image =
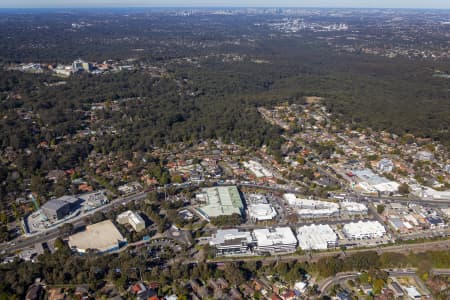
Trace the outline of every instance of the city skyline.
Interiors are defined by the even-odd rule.
[[[16,1],[4,0],[0,2],[0,8],[57,8],[72,7],[76,8],[87,7],[332,7],[355,8],[395,8],[450,9],[450,3],[447,1],[437,0],[433,0],[425,2],[417,0],[407,1],[403,0],[391,1],[384,0],[380,1],[368,0],[363,1],[353,0],[334,1],[330,0],[318,0],[320,1],[308,0],[297,1],[289,0],[278,1],[268,0],[264,1],[248,0],[244,1],[228,0],[218,0],[214,1],[208,0],[194,0],[189,2],[177,0],[162,1],[158,0],[135,0],[131,1],[111,0],[98,0],[86,1],[64,0],[59,1],[51,0],[40,1],[37,5],[35,1],[27,0],[20,0]]]

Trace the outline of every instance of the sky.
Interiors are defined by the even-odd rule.
[[[0,8],[42,8],[53,7],[57,8],[62,7],[131,7],[135,6],[140,7],[148,6],[165,7],[169,7],[173,6],[184,7],[196,6],[207,7],[219,6],[224,7],[240,7],[244,6],[259,7],[264,6],[287,7],[355,7],[386,8],[427,8],[450,9],[450,0],[348,0],[183,0],[87,0],[0,0]]]

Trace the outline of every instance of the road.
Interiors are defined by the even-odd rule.
[[[117,199],[105,205],[90,211],[88,213],[78,216],[45,231],[45,232],[33,234],[27,237],[23,236],[16,239],[12,242],[0,244],[0,252],[4,251],[13,252],[28,247],[32,246],[37,243],[42,243],[54,239],[60,235],[58,228],[65,223],[70,223],[74,225],[74,227],[79,227],[84,225],[84,218],[97,212],[102,212],[121,205],[129,203],[131,201],[137,201],[145,199],[147,196],[147,192],[140,192],[140,193]],[[299,191],[294,188],[288,188],[276,186],[263,186],[252,184],[238,184],[238,186],[246,187],[250,187],[285,193],[298,193]],[[450,204],[450,200],[414,200],[398,198],[394,198],[396,202],[402,202],[436,204],[441,205],[446,203]],[[370,202],[381,200],[387,202],[394,201],[393,197],[359,197],[360,201]]]
[[[336,284],[338,284],[348,280],[358,278],[361,273],[357,272],[346,272],[344,273],[339,273],[332,277],[326,278],[318,283],[318,289],[322,295],[326,294],[329,288]],[[414,277],[420,285],[421,281],[417,276],[416,269],[384,269],[383,271],[388,272],[389,276],[397,277],[408,276]],[[425,286],[425,291],[428,291]]]
[[[345,273],[339,273],[337,274],[333,277],[326,278],[326,279],[318,283],[318,289],[321,293],[321,295],[324,295],[329,288],[343,281],[345,281],[358,278],[361,274],[358,272],[347,272]]]
[[[343,273],[339,273],[332,277],[326,278],[318,283],[318,289],[322,295],[326,294],[327,290],[331,287],[344,281],[358,278],[360,274],[359,272],[347,272]],[[389,276],[398,277],[407,276],[414,277],[419,284],[420,284],[422,289],[428,292],[428,290],[426,287],[422,287],[423,283],[421,281],[417,276],[416,269],[384,269],[384,271],[388,272]]]
[[[59,229],[59,227],[63,226],[65,223],[69,223],[73,224],[75,228],[85,225],[84,218],[93,214],[97,212],[103,212],[108,210],[128,203],[132,201],[136,201],[143,200],[147,197],[147,193],[142,192],[140,193],[117,199],[107,204],[97,208],[90,211],[85,214],[75,217],[64,222],[41,233],[38,233],[27,236],[22,236],[14,240],[13,243],[4,243],[0,244],[0,251],[7,251],[11,253],[21,249],[33,246],[37,243],[43,243],[51,240],[56,238],[61,235]]]
[[[431,274],[432,274],[436,276],[444,275],[446,276],[450,276],[450,269],[433,269],[431,270]]]

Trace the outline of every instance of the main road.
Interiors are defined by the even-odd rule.
[[[0,252],[6,251],[13,252],[28,247],[32,246],[37,243],[42,243],[53,239],[61,235],[58,228],[66,223],[70,223],[77,227],[84,225],[84,218],[97,212],[102,212],[121,205],[124,205],[132,201],[137,201],[144,200],[147,196],[147,192],[142,192],[117,199],[107,204],[92,210],[82,215],[77,216],[50,228],[42,232],[19,237],[12,242],[4,243],[0,244]],[[412,200],[403,198],[381,197],[360,197],[361,201],[369,202],[382,200],[386,201],[409,202],[425,204],[450,204],[450,200]],[[238,186],[245,187],[250,187],[285,193],[298,193],[299,191],[294,188],[289,188],[277,186],[262,186],[254,184],[245,183],[237,183]],[[188,187],[196,186],[190,184]]]

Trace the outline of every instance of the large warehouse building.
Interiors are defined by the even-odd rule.
[[[41,208],[46,217],[52,222],[62,219],[68,215],[77,208],[80,202],[80,199],[72,196],[64,196],[59,198],[50,200],[44,204]]]
[[[357,221],[359,222],[354,222],[343,225],[343,232],[346,237],[350,239],[364,239],[379,238],[383,237],[386,233],[384,226],[380,222],[376,221],[366,221],[368,222],[361,221]]]
[[[255,229],[253,232],[253,238],[256,242],[256,246],[255,251],[261,254],[268,253],[272,254],[279,253],[291,253],[296,251],[297,244],[297,240],[290,227],[279,227],[278,228],[260,229]]]
[[[122,235],[113,223],[109,219],[101,222],[87,226],[85,231],[75,234],[69,237],[69,245],[72,249],[76,249],[79,253],[86,253],[89,249],[104,253],[112,251],[119,249],[122,244],[127,242]]]
[[[299,243],[299,247],[304,250],[322,250],[336,247],[338,242],[337,234],[335,233],[329,225],[319,225],[311,224],[313,225],[299,227],[297,232],[298,232],[297,238]]]
[[[208,218],[221,216],[226,215],[238,214],[241,215],[243,214],[243,203],[239,192],[236,186],[221,186],[219,187],[203,188],[200,193],[196,195],[197,200],[202,203],[199,209],[200,213]]]

